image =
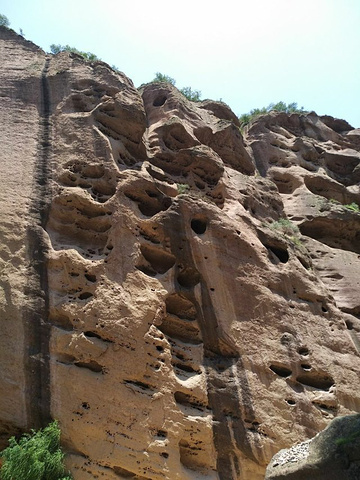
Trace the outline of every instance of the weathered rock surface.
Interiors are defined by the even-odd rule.
[[[308,479],[331,480],[356,480],[360,478],[360,414],[343,417],[335,418],[325,430],[321,432],[312,439],[276,454],[267,468],[265,480],[304,480]]]
[[[75,54],[48,55],[10,30],[0,29],[3,95],[0,99],[2,120],[1,280],[0,423],[3,436],[46,423],[51,417],[59,419],[70,468],[76,480],[133,478],[139,480],[181,479],[260,480],[271,457],[280,449],[314,436],[334,417],[360,411],[359,375],[360,371],[359,242],[360,214],[343,205],[360,202],[359,134],[345,122],[327,117],[272,114],[258,119],[242,138],[235,116],[225,105],[215,102],[190,103],[171,85],[149,84],[138,91],[125,75],[113,72],[104,62],[87,63]]]

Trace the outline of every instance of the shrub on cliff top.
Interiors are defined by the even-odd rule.
[[[32,430],[31,434],[25,434],[17,441],[14,437],[10,438],[8,447],[1,453],[4,463],[1,469],[0,474],[1,480],[71,480],[72,478],[65,470],[63,463],[64,455],[60,448],[60,430],[56,421],[54,421],[42,430],[36,431]]]
[[[240,115],[239,119],[241,124],[241,128],[243,128],[257,118],[262,115],[264,115],[272,111],[289,113],[296,113],[301,114],[309,113],[302,107],[298,108],[297,103],[295,102],[287,104],[281,101],[274,104],[273,102],[266,107],[256,108],[247,113]]]
[[[6,16],[2,14],[0,14],[0,26],[4,26],[8,28],[9,28],[10,24],[10,22]]]
[[[75,53],[82,56],[85,60],[92,61],[98,61],[101,59],[94,54],[90,52],[84,52],[77,49],[68,45],[52,44],[50,47],[51,53],[56,54],[61,52],[64,51],[72,53]]]
[[[178,90],[189,100],[192,101],[197,102],[201,101],[201,91],[197,90],[194,90],[190,87],[182,87],[184,88]],[[167,75],[163,74],[159,72],[156,72],[155,76],[151,83],[156,82],[164,83],[168,83],[174,86],[175,86],[176,82],[177,81],[173,78]]]

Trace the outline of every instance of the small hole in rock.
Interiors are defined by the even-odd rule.
[[[191,227],[194,232],[198,234],[204,234],[207,228],[207,222],[203,220],[199,219],[193,219],[191,222]]]
[[[289,377],[292,373],[292,371],[288,368],[284,366],[278,365],[270,365],[270,367],[269,368],[277,375],[281,377],[285,378]]]
[[[169,454],[165,452],[162,452],[160,455],[165,458],[168,458],[169,456]]]
[[[307,356],[309,355],[309,351],[308,348],[304,347],[300,347],[298,350],[298,353],[303,356]]]
[[[164,348],[163,347],[158,345],[157,347],[156,345],[156,349],[160,352],[163,352],[164,350]]]
[[[92,297],[93,295],[92,293],[88,292],[84,292],[80,294],[78,298],[81,300],[87,299]]]
[[[153,102],[153,106],[158,107],[164,105],[165,101],[166,103],[167,97],[165,95],[161,95],[161,96],[156,97]]]
[[[309,371],[311,370],[311,366],[307,364],[301,364],[301,368],[304,370]]]
[[[346,325],[346,326],[348,330],[352,330],[353,329],[353,325],[351,321],[347,320],[345,321]]]
[[[290,399],[286,399],[286,401],[289,405],[294,406],[296,403],[294,400]]]
[[[85,278],[89,281],[93,283],[96,282],[96,275],[89,274],[85,274]]]
[[[82,404],[82,408],[86,409],[86,410],[90,409],[90,406],[88,402],[83,402]]]

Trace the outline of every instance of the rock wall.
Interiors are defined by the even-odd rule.
[[[315,115],[270,114],[258,120],[242,137],[236,116],[221,102],[190,103],[170,84],[148,84],[137,91],[130,80],[101,62],[87,63],[75,54],[48,55],[10,30],[0,29],[5,93],[2,100],[3,175],[1,243],[2,281],[2,331],[0,357],[2,368],[0,411],[2,436],[46,423],[50,417],[59,419],[68,463],[76,480],[132,478],[136,480],[184,479],[262,480],[267,463],[278,450],[315,435],[334,417],[360,411],[359,377],[360,369],[359,243],[360,214],[343,205],[360,202],[360,134],[344,121]]]

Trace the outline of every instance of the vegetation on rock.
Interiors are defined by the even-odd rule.
[[[309,113],[302,107],[298,107],[296,102],[291,103],[287,104],[282,101],[277,102],[279,103],[272,103],[265,107],[252,109],[250,112],[240,115],[239,119],[241,124],[241,128],[243,128],[250,123],[260,116],[271,112],[272,111],[290,113],[288,114],[295,113],[302,114]]]
[[[66,471],[63,464],[64,455],[60,447],[60,429],[56,420],[42,430],[36,431],[32,430],[31,434],[25,434],[18,440],[14,437],[10,438],[8,447],[1,453],[4,463],[1,469],[0,474],[1,480],[69,480],[73,479]]]
[[[189,100],[192,101],[197,102],[201,101],[201,91],[197,90],[194,90],[190,87],[182,87],[184,88],[178,90]],[[159,82],[168,83],[174,86],[176,85],[176,80],[173,78],[167,75],[163,74],[159,72],[156,72],[155,76],[152,82]]]
[[[0,14],[0,26],[4,26],[8,28],[9,28],[10,24],[10,22],[6,16],[2,14]]]
[[[81,51],[75,48],[68,45],[52,44],[50,47],[51,53],[56,54],[61,52],[64,51],[72,53],[75,53],[82,56],[85,60],[92,61],[97,61],[101,59],[94,54],[90,52],[87,52]]]
[[[344,205],[344,207],[350,210],[358,213],[359,211],[360,213],[360,208],[358,204],[354,202],[353,203]]]

